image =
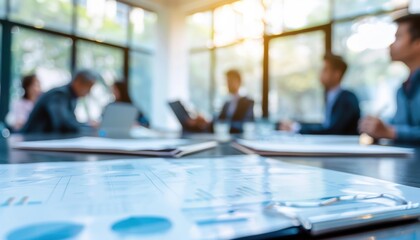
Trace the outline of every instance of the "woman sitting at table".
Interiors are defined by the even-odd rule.
[[[11,127],[13,131],[19,131],[25,124],[33,108],[36,101],[41,94],[41,90],[40,83],[36,75],[28,75],[23,77],[21,85],[23,90],[23,96],[12,104],[11,110],[7,116],[7,124]]]

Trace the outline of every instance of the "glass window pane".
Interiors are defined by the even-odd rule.
[[[254,110],[257,117],[261,116],[262,70],[263,45],[261,40],[250,40],[233,46],[225,48],[220,48],[216,50],[216,68],[215,77],[216,81],[215,92],[215,98],[213,101],[213,105],[216,113],[220,112],[222,106],[227,99],[228,93],[225,74],[228,70],[233,69],[239,70],[242,76],[243,87],[242,87],[241,92],[243,95],[247,95],[255,101],[255,105]]]
[[[44,92],[56,87],[63,85],[69,82],[70,78],[70,69],[71,49],[72,43],[71,39],[63,37],[15,27],[12,31],[13,36],[12,49],[12,74],[11,97],[11,103],[22,96],[21,87],[21,76],[29,74],[36,73],[41,83],[41,88]]]
[[[212,12],[203,12],[197,13],[192,15],[187,18],[187,23],[188,39],[190,48],[201,47],[207,47],[211,46],[212,42],[211,38],[212,16]]]
[[[233,5],[226,5],[216,9],[214,13],[214,45],[219,46],[228,44],[233,42],[239,39],[239,35],[237,26],[239,25],[239,18],[240,18],[239,14],[234,11]]]
[[[270,68],[269,77],[270,75],[269,109],[272,120],[294,120],[308,122],[321,122],[323,119],[323,91],[319,79],[319,75],[322,64],[322,60],[325,53],[325,33],[321,31],[274,39],[270,42],[269,56]]]
[[[110,86],[117,80],[123,79],[124,53],[122,49],[112,47],[104,46],[98,44],[82,41],[77,41],[77,68],[82,70],[86,68],[96,70],[102,75],[104,82],[99,82],[92,88],[91,92],[79,105],[77,111],[78,118],[82,121],[91,120],[98,120],[101,115],[103,107],[105,106],[114,99]]]
[[[134,104],[150,119],[152,112],[152,104],[153,70],[153,55],[145,54],[138,52],[131,52],[130,57],[130,69],[129,92],[130,96]]]
[[[129,6],[114,0],[78,0],[77,9],[78,20],[77,21],[77,33],[83,36],[100,41],[107,41],[120,44],[127,44],[128,28],[128,18]]]
[[[334,18],[341,18],[370,13],[381,10],[391,10],[403,7],[408,6],[409,0],[391,0],[393,1],[387,0],[335,0],[334,7]]]
[[[264,29],[264,7],[261,1],[257,0],[243,0],[217,8],[214,12],[214,45],[220,46],[229,44],[244,38],[259,38],[263,35]]]
[[[11,20],[16,21],[23,22],[34,26],[38,28],[51,28],[55,30],[61,31],[70,32],[72,27],[72,15],[73,7],[72,0],[13,0],[10,1],[11,7],[11,11],[9,16]]]
[[[134,46],[150,48],[154,48],[156,43],[156,38],[157,22],[158,18],[156,13],[146,11],[140,8],[132,8],[130,15],[130,21],[132,32],[132,45]]]
[[[284,22],[285,28],[290,30],[297,29],[327,23],[330,18],[330,9],[329,0],[298,0],[300,1],[292,0],[284,0]]]
[[[259,38],[263,35],[264,29],[264,6],[261,0],[242,0],[232,4],[234,10],[236,14],[238,14],[237,20],[238,24],[237,26],[239,38]]]
[[[0,0],[0,18],[4,18],[6,14],[6,0]]]
[[[357,94],[361,103],[362,112],[366,113],[375,114],[380,110],[385,117],[392,117],[395,107],[396,89],[400,86],[401,82],[407,78],[408,72],[404,66],[400,63],[391,63],[388,47],[393,41],[396,30],[396,25],[392,23],[392,18],[389,16],[381,16],[377,17],[368,17],[349,22],[335,24],[333,28],[333,39],[334,51],[338,54],[343,55],[349,64],[349,68],[343,83],[348,87],[354,90]]]
[[[195,110],[208,117],[212,117],[212,113],[210,101],[211,97],[210,92],[211,88],[210,61],[210,51],[203,51],[205,52],[192,53],[189,57],[189,86],[190,102]]]
[[[284,13],[285,15],[284,8],[284,4],[283,0],[265,0],[264,2],[263,0],[266,9],[265,13],[266,29],[267,34],[279,34],[283,32],[284,30]]]

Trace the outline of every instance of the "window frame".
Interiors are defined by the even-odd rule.
[[[267,31],[264,31],[263,37],[263,58],[262,95],[262,110],[261,108],[262,115],[261,117],[268,120],[270,115],[269,110],[269,97],[270,83],[269,54],[270,42],[271,40],[320,30],[325,32],[325,48],[326,52],[331,52],[333,48],[333,35],[334,24],[353,21],[359,18],[371,16],[376,16],[390,14],[404,10],[407,10],[409,6],[400,7],[390,10],[384,10],[382,9],[368,13],[356,14],[340,18],[335,18],[334,13],[335,5],[337,0],[325,0],[330,3],[329,21],[324,24],[307,27],[301,29],[288,31],[278,34],[267,34]],[[215,87],[216,81],[215,77],[216,67],[216,49],[232,46],[240,43],[247,39],[238,39],[238,40],[229,44],[222,46],[198,47],[190,48],[189,53],[191,54],[205,51],[209,51],[211,56],[210,67],[210,98],[209,102],[212,103],[215,96]],[[190,16],[196,13],[205,12],[210,12],[212,24],[211,27],[211,42],[214,43],[214,34],[215,10],[220,7],[227,5],[225,4],[220,4],[208,9],[203,9],[199,11],[192,12],[187,15]],[[212,104],[210,110],[214,112],[214,108]],[[238,0],[227,4],[230,4],[241,0]],[[265,28],[267,28],[267,24],[265,22]]]
[[[11,8],[10,0],[6,0],[6,14],[4,18],[0,18],[1,31],[1,58],[2,66],[0,70],[0,75],[1,79],[0,84],[0,122],[4,122],[9,109],[10,101],[10,90],[12,79],[12,57],[13,57],[11,49],[13,39],[12,36],[12,28],[17,27],[49,34],[68,38],[72,40],[70,65],[69,68],[72,74],[77,68],[77,44],[79,41],[83,41],[103,46],[116,48],[122,50],[124,54],[123,61],[123,77],[126,82],[130,79],[129,62],[130,64],[130,52],[139,52],[150,55],[155,55],[155,50],[133,44],[132,29],[133,27],[130,21],[130,14],[126,14],[128,19],[127,23],[126,40],[126,45],[121,45],[106,41],[98,41],[94,39],[78,35],[76,30],[78,17],[76,6],[79,0],[72,0],[72,24],[70,32],[61,32],[54,29],[49,29],[48,27],[38,28],[27,23],[11,21],[9,17]],[[122,1],[116,0],[123,4],[128,5],[130,13],[133,8],[140,8],[146,11],[155,12],[142,6],[121,0]]]

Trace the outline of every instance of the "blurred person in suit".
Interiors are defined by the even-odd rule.
[[[325,118],[324,122],[319,124],[311,123],[285,122],[279,123],[278,130],[291,131],[303,134],[334,135],[358,135],[358,123],[361,113],[360,114],[359,102],[355,94],[348,90],[343,89],[341,86],[342,81],[347,69],[347,64],[341,57],[333,54],[327,54],[324,58],[324,64],[321,72],[320,81],[325,90]]]
[[[220,113],[214,121],[224,121],[230,124],[230,133],[243,133],[243,124],[246,122],[254,121],[254,111],[253,113],[254,101],[246,96],[241,96],[239,92],[242,84],[242,79],[241,75],[238,70],[233,69],[226,72],[226,78],[228,90],[230,95],[228,100],[224,104]],[[195,132],[213,132],[213,122],[209,122],[201,116],[197,116],[196,118],[192,119],[187,122],[188,130]]]
[[[360,121],[359,129],[361,133],[365,133],[375,139],[391,139],[397,142],[414,143],[420,143],[420,54],[420,14],[410,14],[394,20],[398,25],[394,43],[390,47],[390,54],[393,61],[399,61],[404,63],[411,72],[408,78],[397,91],[397,110],[394,117],[389,124],[378,118],[373,116],[369,116]]]

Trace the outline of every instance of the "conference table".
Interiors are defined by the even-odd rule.
[[[416,150],[413,156],[406,158],[382,157],[277,157],[273,159],[290,163],[315,167],[370,177],[419,188],[420,186],[420,146],[410,146]],[[118,159],[125,159],[144,158],[140,156],[123,155],[105,154],[92,154],[88,153],[84,154],[59,152],[52,152],[32,151],[12,149],[10,146],[10,141],[56,139],[78,137],[74,135],[35,135],[29,136],[13,135],[7,139],[0,138],[0,164],[19,164],[45,162],[66,162],[89,161],[102,161]],[[420,238],[420,222],[389,226],[382,226],[337,234],[323,237],[322,239],[393,239],[397,238],[412,239],[416,239]],[[208,158],[238,155],[244,154],[231,146],[231,141],[223,141],[215,148],[182,157],[184,158]],[[200,140],[200,135],[185,135],[182,137]],[[202,139],[208,138],[208,135]]]

